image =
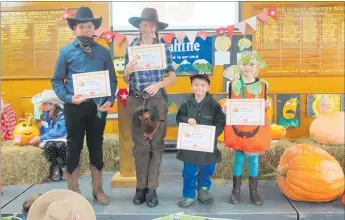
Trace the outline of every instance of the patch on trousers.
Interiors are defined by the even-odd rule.
[[[159,127],[161,123],[161,122],[159,119],[159,112],[156,106],[152,107],[154,108],[148,109],[141,109],[135,113],[135,118],[140,120],[141,122],[141,128],[143,132],[144,136],[145,140],[149,139],[151,140],[154,134],[155,134]]]

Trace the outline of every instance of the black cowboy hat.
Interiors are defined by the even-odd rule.
[[[91,21],[95,25],[95,29],[98,29],[101,25],[102,21],[102,17],[96,18],[94,18],[94,16],[90,8],[88,7],[80,7],[76,13],[75,17],[73,18],[67,18],[68,23],[70,28],[73,30],[74,30],[74,28],[77,24],[79,22],[86,22]]]
[[[168,24],[163,22],[160,22],[158,16],[157,10],[153,8],[144,8],[142,12],[141,17],[133,17],[129,18],[128,22],[134,26],[134,27],[139,28],[139,25],[141,21],[146,20],[155,22],[157,25],[158,30],[162,30],[168,27]]]
[[[207,74],[203,72],[198,72],[200,73],[196,73],[190,76],[191,83],[195,78],[203,79],[206,80],[210,85],[210,80],[208,74]]]

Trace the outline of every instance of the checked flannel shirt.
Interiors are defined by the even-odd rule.
[[[133,72],[130,77],[129,82],[129,88],[132,90],[136,91],[141,92],[148,86],[161,81],[163,80],[163,76],[165,72],[174,71],[175,73],[175,70],[173,64],[171,52],[168,47],[169,46],[165,45],[165,49],[167,60],[167,68],[162,70],[153,70],[141,71]],[[129,46],[139,46],[140,44],[140,38],[135,38],[131,43]],[[126,48],[125,60],[125,64],[126,66],[129,61],[128,55],[128,51]],[[160,44],[159,40],[155,39],[153,43],[154,44]]]

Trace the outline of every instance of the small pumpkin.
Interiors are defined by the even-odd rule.
[[[33,138],[40,135],[40,133],[38,129],[35,124],[35,120],[33,118],[31,114],[25,121],[18,123],[15,127],[13,131],[14,144],[17,145],[23,146],[24,145],[28,145],[29,141]]]
[[[286,137],[286,128],[282,126],[275,124],[271,124],[272,138],[272,140],[280,140]]]
[[[279,174],[276,180],[276,182],[282,193],[290,199],[297,201],[314,202],[328,202],[334,200],[344,193],[344,174],[342,168],[337,160],[326,151],[316,146],[305,144],[298,144],[290,147],[284,152],[280,159],[280,162],[277,169]]]
[[[338,111],[334,112],[327,112],[323,113],[315,118],[311,124],[309,128],[309,133],[312,138],[319,143],[324,144],[344,145],[344,131],[345,133],[344,126],[344,112]]]

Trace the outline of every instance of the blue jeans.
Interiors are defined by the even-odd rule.
[[[245,153],[241,151],[236,150],[235,152],[235,156],[233,166],[233,176],[242,176],[243,172],[243,167],[245,163],[246,157]],[[252,177],[258,177],[259,173],[259,154],[249,154],[251,155],[247,155],[249,171],[249,176]]]
[[[184,163],[183,174],[182,172],[183,180],[183,197],[186,198],[194,199],[196,195],[196,190],[200,191],[199,190],[203,187],[207,187],[205,188],[210,189],[211,183],[211,177],[213,176],[215,169],[215,164],[202,165],[202,166],[197,165],[188,163]]]

